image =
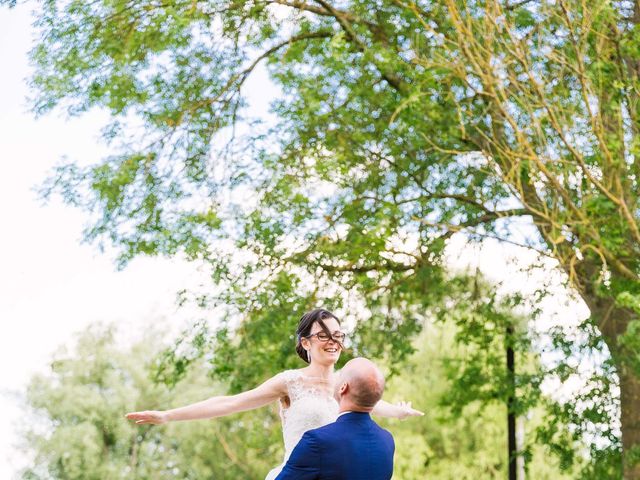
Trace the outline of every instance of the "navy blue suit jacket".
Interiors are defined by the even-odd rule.
[[[294,449],[288,461],[276,480],[387,480],[392,477],[393,469],[394,441],[392,435],[374,422],[368,413],[350,412],[342,415],[333,423],[317,429],[307,431]]]

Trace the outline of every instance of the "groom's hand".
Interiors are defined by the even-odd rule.
[[[412,408],[411,402],[398,402],[397,405],[400,409],[400,413],[399,418],[402,419],[413,416],[422,416],[425,414],[418,410]]]

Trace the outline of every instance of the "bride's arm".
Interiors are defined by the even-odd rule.
[[[403,419],[410,416],[424,416],[423,412],[416,410],[411,407],[411,402],[400,402],[397,404],[392,404],[384,400],[380,400],[373,409],[371,413],[377,416],[383,417]]]
[[[217,396],[192,404],[182,407],[164,411],[148,411],[134,412],[126,414],[126,418],[133,420],[138,424],[162,424],[173,421],[205,419],[224,416],[239,412],[255,409],[273,402],[286,394],[286,386],[283,376],[278,374],[254,389],[231,396]]]

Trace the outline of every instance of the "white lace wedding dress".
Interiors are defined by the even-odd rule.
[[[285,452],[283,463],[269,472],[265,480],[274,480],[282,469],[296,445],[306,431],[326,425],[336,420],[339,408],[337,403],[333,396],[333,385],[321,378],[305,376],[300,370],[288,370],[283,373],[287,387],[289,400],[289,406],[280,404],[280,414],[283,432]]]

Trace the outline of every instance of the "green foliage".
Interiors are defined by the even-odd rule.
[[[565,354],[543,368],[543,375],[560,389],[573,384],[573,391],[570,398],[559,400],[544,397],[543,402],[549,414],[547,420],[537,428],[536,435],[540,442],[549,446],[550,451],[556,455],[565,469],[577,462],[583,465],[577,478],[588,480],[623,477],[622,446],[619,429],[620,399],[618,373],[618,367],[608,353],[607,346],[591,321],[585,321],[575,332],[570,332],[562,328],[555,328],[548,333],[552,346],[552,351]],[[589,461],[583,463],[577,454],[581,449],[587,454]],[[577,446],[587,444],[581,448]]]
[[[451,322],[429,324],[415,341],[416,351],[411,357],[402,374],[394,378],[389,384],[385,395],[390,399],[414,399],[414,406],[427,412],[425,417],[400,422],[390,420],[383,423],[394,433],[396,440],[395,476],[401,479],[435,478],[443,480],[485,478],[505,478],[507,474],[507,457],[506,406],[503,399],[496,399],[492,402],[471,398],[460,401],[460,397],[453,392],[464,389],[459,377],[453,375],[448,365],[465,358],[469,349],[455,339],[460,329]],[[548,421],[544,409],[538,407],[529,411],[525,425],[525,448],[527,475],[538,480],[574,478],[570,473],[561,470],[556,460],[548,455],[548,447],[537,444],[534,434],[536,427]],[[476,381],[500,382],[501,378],[490,378]],[[518,361],[519,370],[523,361]],[[497,353],[504,353],[501,347]]]
[[[536,334],[529,330],[527,320],[514,313],[523,300],[518,297],[498,297],[495,287],[480,278],[457,277],[449,280],[450,290],[444,303],[448,305],[431,332],[440,343],[441,351],[416,365],[436,365],[440,378],[445,380],[438,407],[444,419],[442,428],[448,428],[449,423],[464,419],[467,423],[461,428],[466,432],[486,428],[468,424],[486,416],[493,419],[497,416],[505,421],[508,408],[517,416],[526,418],[526,438],[521,455],[525,457],[529,476],[533,478],[555,478],[559,476],[592,480],[622,477],[621,442],[617,417],[619,413],[619,394],[614,362],[607,355],[606,346],[591,322],[587,321],[578,330],[558,328]],[[493,469],[504,473],[505,459],[499,456],[488,459],[482,469],[489,478]],[[506,358],[507,346],[513,350],[516,361],[514,374],[507,371]],[[540,457],[553,460],[553,468],[547,469],[536,461]],[[501,433],[496,435],[501,443],[506,439],[505,424],[498,423]],[[474,474],[471,468],[460,472],[461,479]],[[503,443],[495,451],[507,448]]]
[[[232,479],[258,479],[278,463],[277,459],[282,455],[278,417],[272,409],[211,421],[178,423],[160,427],[136,426],[124,418],[125,412],[143,409],[160,409],[194,402],[218,394],[225,394],[226,387],[207,378],[205,368],[199,363],[173,390],[150,381],[152,366],[149,362],[161,347],[153,333],[129,349],[116,345],[113,328],[94,326],[78,337],[77,345],[72,352],[60,351],[54,357],[49,374],[35,376],[30,382],[27,398],[30,414],[25,436],[28,450],[35,454],[34,464],[23,472],[22,479],[156,479],[175,478],[196,479],[209,478]]]

